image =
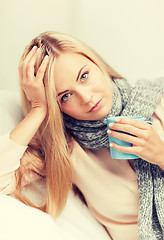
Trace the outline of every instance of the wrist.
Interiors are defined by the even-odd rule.
[[[31,113],[36,114],[41,117],[39,118],[42,118],[43,119],[43,121],[47,114],[47,107],[45,106],[41,106],[39,107],[32,107],[31,112],[30,110]]]
[[[161,149],[162,151],[161,150],[159,156],[158,165],[159,167],[164,170],[164,150],[163,150],[164,148]]]
[[[32,108],[31,110],[23,120],[11,131],[10,136],[11,140],[12,140],[18,144],[22,145],[27,146],[31,140],[38,130],[45,118],[47,114],[47,108],[41,107],[35,107],[37,108]]]

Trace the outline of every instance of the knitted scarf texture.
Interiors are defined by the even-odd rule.
[[[152,116],[157,105],[164,93],[164,78],[151,80],[141,80],[137,81],[135,86],[131,86],[125,79],[113,79],[113,101],[112,108],[107,116],[103,119],[94,121],[80,120],[75,119],[63,113],[64,119],[64,123],[66,130],[70,132],[71,134],[80,145],[88,149],[100,149],[109,147],[106,119],[109,117],[118,116],[142,116],[147,120],[152,121]],[[163,240],[164,238],[164,171],[158,166],[145,161],[142,159],[135,159],[135,170],[139,189],[140,207],[138,221],[138,232],[140,240]]]

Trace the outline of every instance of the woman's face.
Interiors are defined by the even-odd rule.
[[[76,119],[83,120],[98,120],[106,116],[110,112],[112,105],[112,87],[111,83],[104,77],[102,71],[92,62],[87,58],[79,54],[75,53],[62,53],[56,60],[54,72],[55,85],[57,93],[57,100],[61,103],[62,111],[67,114]]]

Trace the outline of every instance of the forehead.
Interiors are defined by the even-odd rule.
[[[55,64],[55,68],[54,70],[56,73],[61,70],[61,68],[66,71],[66,70],[73,69],[79,66],[84,63],[91,63],[91,61],[89,59],[82,55],[77,53],[63,53],[59,55],[56,59]]]
[[[55,85],[57,89],[58,88],[62,85],[69,82],[71,80],[75,80],[79,71],[83,66],[93,64],[89,59],[82,55],[77,53],[62,53],[57,57],[55,61],[54,74]]]

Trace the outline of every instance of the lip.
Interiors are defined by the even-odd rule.
[[[101,105],[101,103],[102,99],[100,99],[90,110],[89,112],[94,112],[100,109]]]

